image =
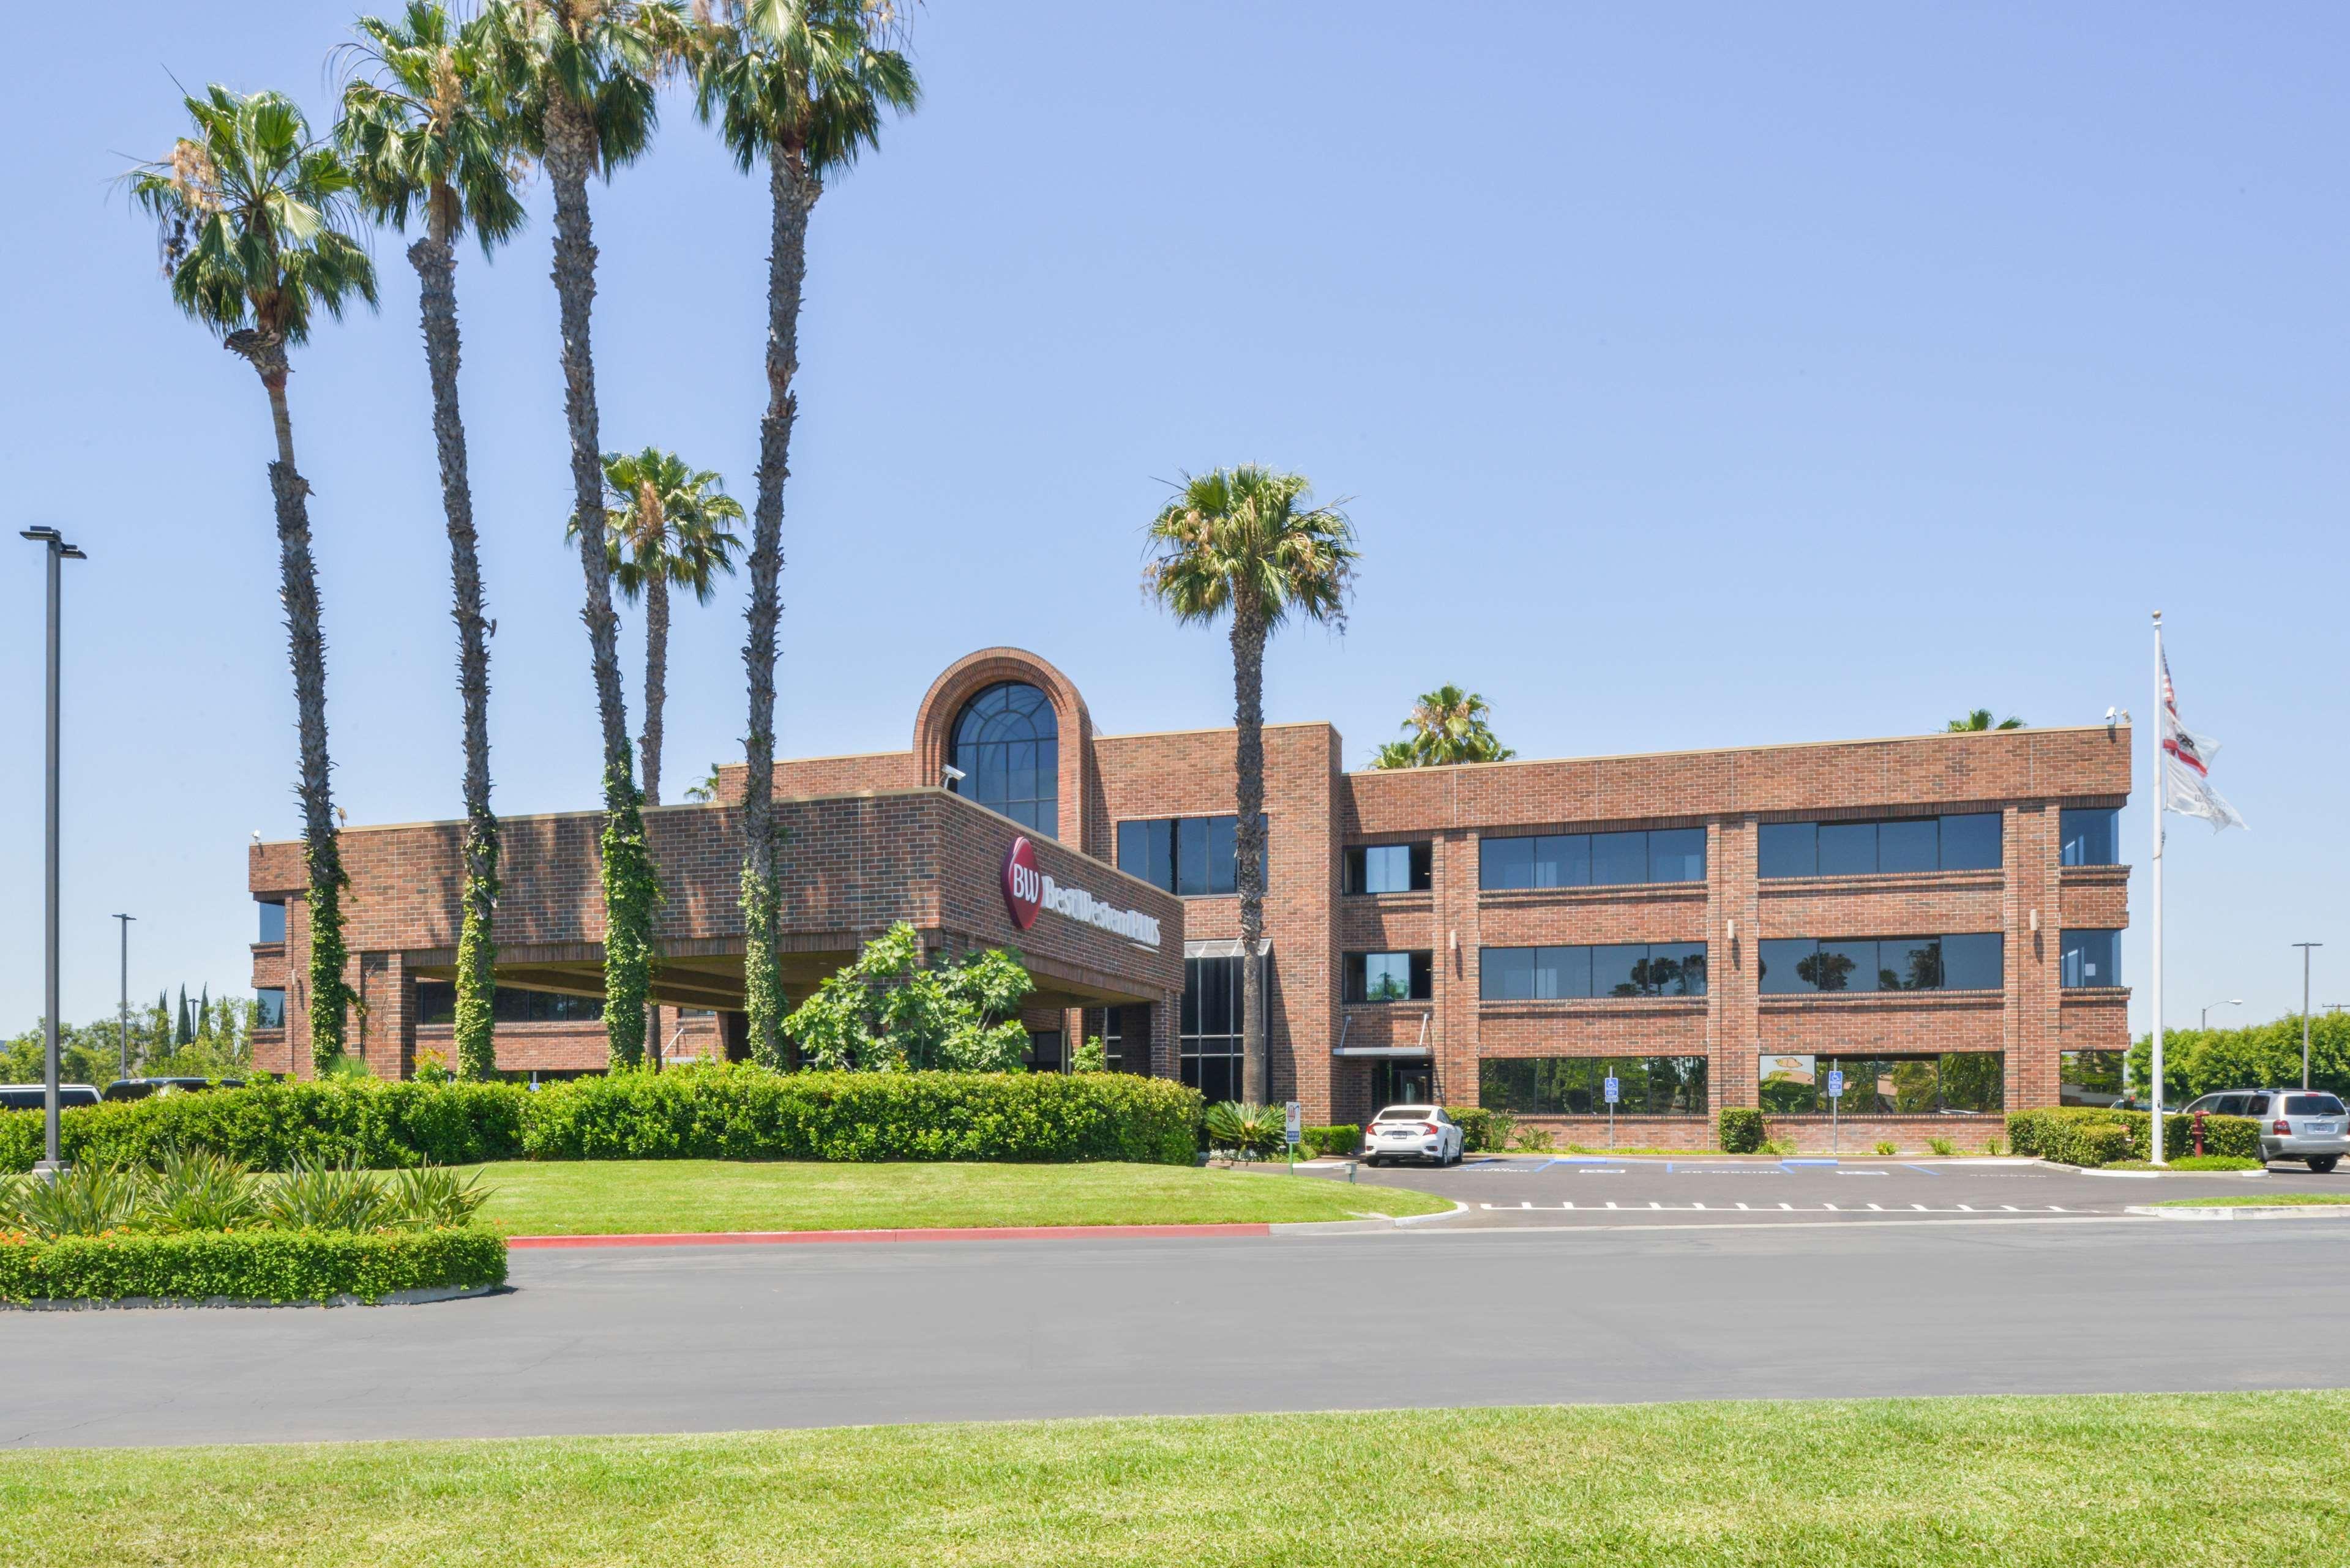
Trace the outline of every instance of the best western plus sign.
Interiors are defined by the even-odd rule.
[[[1575,1141],[1604,1137],[1607,1079],[1617,1079],[1619,1136],[1681,1147],[1721,1107],[1761,1106],[1779,1137],[1826,1146],[1834,1072],[1849,1137],[1877,1118],[1906,1145],[1945,1136],[1980,1148],[2007,1109],[2108,1098],[2127,1030],[2116,947],[2128,916],[2113,821],[2130,787],[2128,730],[2093,726],[1347,774],[1334,729],[1306,722],[1266,728],[1266,978],[1273,1099],[1302,1101],[1309,1123],[1359,1122],[1386,1102],[1496,1106]],[[1114,1068],[1183,1079],[1214,1100],[1236,1094],[1241,1044],[1232,730],[1101,735],[1073,681],[1033,653],[993,648],[955,662],[920,701],[905,752],[779,762],[774,784],[786,839],[783,979],[795,1002],[895,920],[913,923],[932,953],[1016,949],[1037,984],[1024,1016],[1035,1068],[1062,1068],[1073,1040],[1099,1034]],[[497,922],[499,1065],[557,1075],[600,1069],[605,1058],[595,812],[506,819]],[[346,829],[353,1036],[372,1072],[405,1076],[426,1052],[450,1059],[463,823]],[[738,766],[724,768],[717,802],[649,809],[646,830],[662,882],[653,992],[671,1057],[743,1051]],[[248,883],[266,909],[253,977],[278,1025],[256,1035],[258,1066],[307,1072],[306,877],[298,842],[255,846]]]

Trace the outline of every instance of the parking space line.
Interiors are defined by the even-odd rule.
[[[1905,1164],[1904,1168],[1929,1175],[1939,1176],[1941,1172],[1931,1168],[1915,1164]]]

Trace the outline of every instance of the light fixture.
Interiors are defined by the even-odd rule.
[[[2038,909],[2034,907],[2029,913],[2029,928],[2032,932],[2036,933],[2040,930],[2040,917]]]
[[[1728,940],[1734,941],[1737,936],[1737,928],[1734,917],[1728,919],[1726,922],[1726,933]]]
[[[1449,934],[1449,944],[1451,950],[1457,953],[1460,946],[1457,929],[1451,929]]]

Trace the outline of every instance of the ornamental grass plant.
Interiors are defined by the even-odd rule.
[[[161,1235],[256,1231],[359,1233],[461,1228],[469,1224],[488,1196],[478,1179],[432,1168],[387,1175],[347,1167],[301,1167],[279,1176],[256,1175],[232,1158],[206,1151],[172,1153],[156,1168],[91,1163],[70,1168],[50,1181],[22,1175],[0,1179],[0,1234],[47,1241],[67,1237]]]

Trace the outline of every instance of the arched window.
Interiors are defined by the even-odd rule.
[[[950,783],[951,789],[1047,836],[1057,836],[1057,725],[1052,703],[1039,689],[1024,683],[1004,681],[983,690],[964,706],[955,724],[952,762],[966,776]]]

